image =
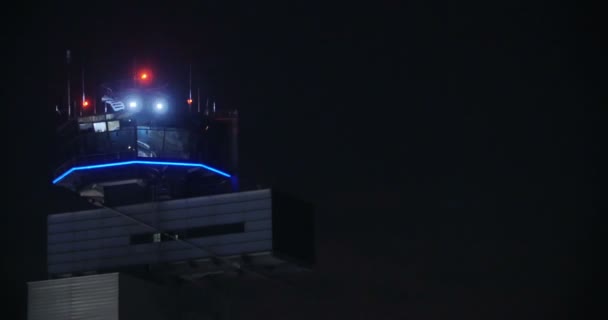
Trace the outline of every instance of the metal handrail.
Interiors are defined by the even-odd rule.
[[[99,164],[105,162],[134,160],[139,158],[138,153],[139,148],[137,142],[138,131],[143,130],[148,130],[151,132],[162,132],[163,136],[170,132],[189,131],[178,128],[164,127],[129,127],[127,130],[134,134],[133,149],[126,151],[116,151],[97,153],[79,154],[79,146],[86,141],[87,137],[81,136],[76,138],[65,145],[62,152],[64,157],[69,159],[60,164],[54,171],[54,176],[57,177],[64,173],[71,168],[89,164]],[[154,158],[159,159],[175,160],[179,159],[183,160],[186,156],[190,161],[193,154],[191,148],[186,148],[182,151],[165,150],[164,144],[159,150],[155,150],[155,154]],[[111,148],[111,143],[107,146]]]
[[[114,152],[112,153],[106,153],[78,156],[74,157],[60,165],[55,171],[55,177],[56,177],[64,173],[71,168],[90,164],[97,164],[105,162],[121,160],[127,161],[128,160],[133,160],[138,158],[136,152]]]

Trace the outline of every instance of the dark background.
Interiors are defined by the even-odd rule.
[[[234,317],[281,319],[430,319],[453,318],[486,319],[591,318],[598,309],[599,238],[598,203],[592,192],[598,184],[600,137],[598,112],[601,46],[593,8],[526,1],[493,2],[375,1],[367,4],[300,2],[226,4],[221,1],[207,1],[194,5],[159,6],[149,3],[32,4],[7,10],[3,20],[4,108],[4,188],[2,289],[8,312],[18,319],[25,317],[27,281],[45,279],[45,217],[51,210],[69,208],[69,195],[50,188],[54,105],[63,100],[65,49],[71,49],[76,63],[85,62],[90,83],[127,71],[134,56],[158,68],[175,81],[187,81],[187,65],[191,60],[202,95],[216,97],[219,107],[237,107],[241,115],[241,176],[247,183],[278,187],[316,204],[318,264],[300,285],[316,299],[269,284],[259,284],[246,303],[234,308]]]

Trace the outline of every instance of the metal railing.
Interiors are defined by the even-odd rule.
[[[57,177],[64,173],[70,169],[75,167],[91,165],[105,163],[125,161],[129,161],[137,159],[137,151],[132,151],[130,152],[119,152],[111,153],[95,154],[83,155],[72,158],[68,160],[62,164],[55,170],[54,177]]]
[[[192,155],[196,154],[195,146],[190,141],[190,133],[186,130],[173,128],[155,127],[129,127],[114,131],[82,134],[58,150],[58,166],[54,173],[55,178],[74,167],[90,165],[103,163],[153,158],[167,160],[192,160]]]

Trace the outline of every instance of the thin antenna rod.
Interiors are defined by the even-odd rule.
[[[137,73],[136,58],[133,58],[133,84],[135,88],[137,85]]]
[[[70,69],[71,53],[69,49],[66,51],[66,55],[67,75],[67,101],[68,115],[68,119],[72,118],[71,117],[71,101],[70,97],[71,93],[70,82]]]
[[[85,100],[85,74],[84,65],[82,68],[82,97],[83,103]]]
[[[84,64],[82,67],[82,103],[80,109],[80,114],[82,117],[82,113],[84,108],[85,99],[86,101],[85,94],[85,75]]]
[[[189,77],[189,98],[191,101],[192,97],[192,64],[190,64]]]
[[[200,87],[198,87],[197,90],[197,101],[198,109],[198,113],[200,113],[200,107],[201,109],[200,102]]]

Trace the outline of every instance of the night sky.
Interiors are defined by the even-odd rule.
[[[270,282],[243,289],[231,315],[236,319],[490,319],[591,318],[596,306],[599,243],[598,204],[593,192],[598,184],[599,124],[597,81],[600,52],[591,8],[524,1],[493,2],[373,1],[368,4],[300,2],[227,4],[223,1],[201,1],[195,5],[157,6],[146,1],[135,5],[113,3],[15,8],[16,23],[5,19],[4,67],[15,72],[3,84],[5,103],[5,169],[9,174],[4,186],[3,238],[3,299],[17,319],[25,318],[26,281],[45,279],[45,216],[54,210],[67,208],[70,195],[50,187],[54,106],[64,100],[64,51],[71,48],[75,63],[86,65],[90,89],[95,82],[128,71],[134,58],[143,61],[175,83],[187,84],[188,64],[193,63],[193,80],[203,97],[214,96],[219,108],[237,108],[240,113],[241,178],[245,185],[281,188],[316,205],[318,262],[312,273],[293,279],[302,289],[285,292]]]

